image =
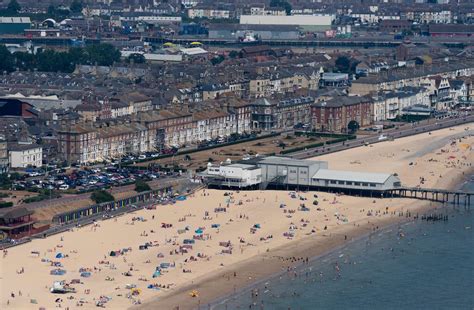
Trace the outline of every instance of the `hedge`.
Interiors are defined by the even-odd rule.
[[[280,152],[280,154],[286,154],[295,152],[303,150],[310,148],[314,148],[319,147],[324,145],[324,143],[322,142],[317,142],[319,143],[309,144],[304,146],[296,147],[291,149],[287,149]]]
[[[0,208],[6,208],[11,207],[13,206],[13,202],[0,202]]]
[[[327,145],[333,144],[349,140],[357,139],[355,135],[344,135],[344,137],[340,137],[341,135],[340,136],[339,134],[339,138],[332,140],[325,142],[327,143],[321,142],[311,144],[281,151],[280,154],[287,154],[313,148],[320,147],[326,144]]]
[[[305,135],[308,136],[322,137],[335,138],[340,138],[353,136],[355,135],[345,134],[334,133],[318,132],[303,132],[299,131],[294,133],[296,134],[294,135],[299,136]]]

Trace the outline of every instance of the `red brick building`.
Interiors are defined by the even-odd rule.
[[[14,208],[4,212],[0,213],[0,239],[6,237],[18,239],[32,232],[35,221],[31,216],[34,212],[22,207],[20,208]]]
[[[31,104],[16,99],[0,98],[0,116],[16,116],[26,118],[38,118],[38,113]]]
[[[339,96],[329,100],[315,103],[311,106],[312,118],[312,127],[318,131],[341,132],[348,132],[349,123],[352,121],[356,122],[359,127],[369,126],[373,124],[372,111],[373,102],[371,98],[354,96],[353,97],[343,96]]]

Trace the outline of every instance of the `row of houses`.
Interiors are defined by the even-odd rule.
[[[343,92],[331,90],[325,92],[317,91],[309,95],[286,97],[260,98],[252,100],[245,100],[234,97],[224,97],[219,99],[158,110],[151,110],[123,118],[100,120],[93,122],[89,119],[70,120],[63,123],[58,131],[58,151],[64,160],[71,162],[91,162],[114,158],[127,154],[157,151],[172,147],[179,147],[192,145],[237,134],[278,131],[301,128],[332,132],[348,132],[356,128],[370,126],[377,122],[395,118],[403,114],[404,108],[422,104],[427,97],[425,88],[408,88],[394,93],[378,94],[374,96],[347,96]]]

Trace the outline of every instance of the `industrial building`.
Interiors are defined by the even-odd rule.
[[[218,165],[208,164],[207,170],[199,174],[209,187],[249,189],[254,188],[266,189],[268,187],[279,189],[311,189],[328,190],[363,193],[381,193],[401,186],[400,180],[395,174],[381,173],[355,172],[351,171],[330,170],[326,161],[299,160],[287,157],[274,156],[258,157],[232,164],[229,162]]]
[[[209,24],[209,39],[222,40],[238,40],[243,41],[247,38],[253,38],[256,40],[295,40],[299,38],[301,32],[300,27],[293,25],[263,25],[255,24],[251,25],[235,24]]]
[[[7,34],[23,34],[25,30],[30,28],[31,26],[31,21],[29,17],[0,17],[0,35]]]
[[[314,30],[323,31],[331,29],[331,26],[335,19],[335,15],[331,14],[318,14],[314,15],[292,15],[284,16],[262,15],[240,15],[240,24],[251,25],[294,25],[304,27],[307,31],[309,28]],[[312,29],[316,26],[318,29]]]

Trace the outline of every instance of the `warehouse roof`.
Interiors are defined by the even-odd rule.
[[[319,169],[316,173],[312,178],[313,179],[331,180],[340,181],[361,182],[383,184],[392,174],[378,173],[367,173],[363,172],[343,171],[324,169]]]
[[[31,23],[31,19],[28,17],[0,17],[0,24],[6,24],[23,23]]]
[[[270,156],[261,158],[263,157],[258,158],[258,157],[255,159],[259,159],[257,164],[279,165],[298,166],[303,167],[307,167],[318,164],[325,163],[327,162],[322,161],[304,160],[300,160],[292,158],[279,156]]]

